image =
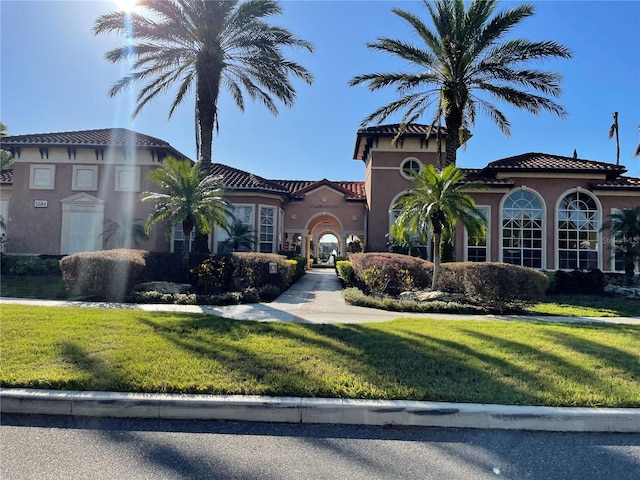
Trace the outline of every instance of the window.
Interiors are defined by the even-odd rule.
[[[90,166],[74,165],[72,172],[72,190],[95,191],[97,190],[98,182],[98,166]]]
[[[479,262],[485,262],[490,260],[489,253],[489,248],[490,242],[489,238],[490,234],[490,212],[489,214],[490,207],[486,206],[477,206],[477,208],[482,214],[487,222],[487,228],[484,236],[478,237],[469,237],[465,229],[466,245],[466,261]]]
[[[543,243],[543,210],[541,201],[535,194],[530,191],[522,189],[510,194],[503,203],[502,212],[502,262],[542,269]]]
[[[234,205],[230,208],[235,218],[235,219],[250,229],[255,236],[254,225],[254,205]],[[217,226],[215,231],[216,247],[216,254],[223,254],[230,253],[233,249],[231,245],[229,245],[229,233],[224,228]],[[238,245],[237,251],[252,251],[245,245]],[[230,225],[233,220],[230,217],[226,219]]]
[[[558,249],[559,269],[598,269],[599,231],[599,209],[594,199],[589,195],[581,191],[577,191],[567,194],[560,202],[558,208]]]
[[[400,167],[400,172],[403,177],[407,179],[412,179],[413,174],[421,172],[422,166],[420,161],[414,158],[406,158],[402,163]]]
[[[181,223],[180,225],[175,226],[173,232],[173,252],[182,255],[184,252],[184,235]],[[195,227],[190,234],[190,252],[193,252],[196,233]]]
[[[115,166],[115,191],[130,192],[138,192],[140,189],[140,167],[120,166]]]
[[[55,189],[55,165],[44,165],[32,164],[30,167],[30,181],[29,188],[32,189],[51,190]]]
[[[260,209],[259,245],[259,251],[263,253],[274,253],[275,227],[275,211],[276,211],[275,207],[261,206]]]
[[[618,272],[625,272],[624,252],[619,249],[622,244],[623,239],[619,236],[613,236],[613,234],[610,238],[611,258],[611,270]],[[614,208],[611,211],[611,215],[619,214],[621,210]]]
[[[102,249],[102,237],[104,222],[104,201],[90,195],[84,193],[80,193],[62,200],[62,216],[61,249],[61,254],[71,254],[86,251],[94,251]]]

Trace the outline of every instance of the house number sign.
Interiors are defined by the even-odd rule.
[[[34,200],[34,207],[37,208],[47,208],[48,206],[48,201],[46,200]]]

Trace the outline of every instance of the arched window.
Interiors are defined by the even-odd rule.
[[[502,209],[502,260],[506,263],[514,264],[536,268],[542,268],[544,217],[542,203],[538,196],[528,190],[522,189],[512,193],[505,199]]]
[[[594,198],[585,192],[579,191],[574,191],[562,198],[558,206],[558,269],[597,269],[599,245],[598,237],[600,222],[600,215],[598,206]]]

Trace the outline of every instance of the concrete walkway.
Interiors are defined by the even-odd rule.
[[[466,404],[393,400],[352,400],[348,399],[210,395],[140,394],[121,392],[87,392],[0,388],[0,412],[7,413],[151,418],[196,419],[308,423],[427,426],[561,431],[640,432],[640,408],[567,408]],[[123,304],[15,299],[0,299],[0,304],[21,304],[51,306],[76,306],[94,308],[138,309],[148,311],[171,311],[214,314],[233,319],[311,323],[355,323],[387,321],[401,317],[452,319],[519,320],[531,321],[620,323],[640,325],[640,318],[575,318],[540,316],[421,314],[390,312],[347,305],[342,296],[340,283],[332,269],[314,269],[272,303],[228,306],[192,306],[149,304]]]
[[[147,311],[160,311],[214,314],[232,319],[260,321],[273,321],[320,324],[325,323],[361,323],[389,321],[401,317],[455,320],[466,319],[541,321],[571,323],[583,323],[587,322],[625,324],[640,324],[640,317],[564,317],[537,315],[530,316],[514,315],[476,315],[394,312],[348,305],[342,296],[342,287],[333,269],[312,269],[294,285],[271,303],[265,303],[219,306],[174,305],[164,304],[138,304],[20,299],[14,298],[1,298],[0,304],[17,304],[51,306],[74,306],[96,308],[137,309]]]

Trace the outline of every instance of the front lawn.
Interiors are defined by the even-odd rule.
[[[163,314],[135,311],[2,305],[1,365],[0,381],[3,387],[18,387],[147,392],[175,392],[316,397],[403,399],[524,405],[640,407],[640,327],[624,325],[580,325],[470,320],[448,321],[401,319],[392,322],[355,325],[316,325],[233,321],[209,315]]]

